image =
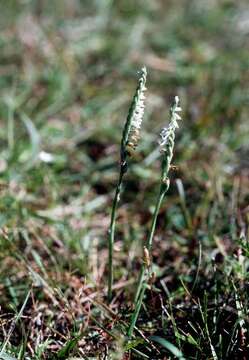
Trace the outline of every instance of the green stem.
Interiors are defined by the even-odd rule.
[[[141,289],[139,298],[136,304],[134,312],[132,316],[131,323],[127,334],[129,338],[132,336],[137,320],[142,304],[143,299],[146,288],[146,284],[144,282],[142,289]]]
[[[157,200],[155,209],[153,215],[150,231],[146,244],[146,247],[150,253],[152,245],[153,238],[154,236],[157,219],[161,205],[161,204],[166,192],[167,192],[167,188],[164,183],[162,183],[160,189]],[[145,265],[143,264],[140,272],[138,284],[135,297],[135,304],[138,300],[139,296],[142,286],[144,277],[145,269]]]
[[[135,310],[132,317],[130,326],[128,330],[128,337],[132,336],[135,325],[141,308],[144,295],[146,287],[146,283],[145,274],[146,269],[145,264],[143,264],[140,272],[139,279],[136,292],[135,299],[134,301],[136,305]],[[162,182],[160,188],[160,189],[157,200],[155,209],[153,214],[151,226],[149,235],[146,243],[146,247],[150,253],[150,250],[151,252],[152,243],[155,231],[155,230],[157,219],[162,202],[165,195],[168,189],[169,185],[170,184]]]
[[[113,275],[113,252],[114,240],[116,221],[116,212],[118,203],[120,199],[120,195],[121,191],[123,177],[126,171],[125,167],[122,164],[121,166],[119,175],[119,179],[117,184],[111,212],[111,220],[109,230],[109,236],[108,240],[109,244],[108,265],[108,300],[111,301],[112,297]]]

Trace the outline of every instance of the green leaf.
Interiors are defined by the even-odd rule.
[[[77,344],[78,340],[78,337],[71,339],[67,341],[65,345],[60,349],[55,358],[56,359],[65,359],[69,356],[70,352],[74,349]]]
[[[155,342],[156,342],[165,348],[175,356],[176,358],[181,360],[185,360],[185,359],[181,351],[174,345],[168,341],[158,336],[152,336],[148,338]]]

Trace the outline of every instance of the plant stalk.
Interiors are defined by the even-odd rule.
[[[161,205],[167,189],[165,189],[165,184],[161,184],[160,189],[157,200],[155,209],[153,214],[151,226],[149,235],[146,243],[146,247],[150,253],[152,245],[153,238],[154,236],[157,219]],[[138,301],[139,295],[141,291],[142,286],[145,272],[145,266],[143,263],[140,273],[139,278],[138,285],[136,290],[135,299],[134,298],[135,303]]]
[[[140,273],[135,297],[134,301],[136,305],[135,310],[133,314],[130,326],[128,330],[128,337],[132,336],[135,325],[141,308],[144,295],[146,288],[146,282],[145,275],[146,267],[144,263],[143,264]],[[148,250],[150,254],[151,251],[152,243],[155,231],[155,229],[160,208],[164,197],[169,187],[169,183],[167,182],[162,182],[160,188],[157,200],[155,209],[153,214],[151,226],[149,235],[146,243],[146,247]]]
[[[119,202],[123,177],[127,170],[128,166],[127,160],[130,154],[129,152],[129,148],[136,149],[137,144],[139,137],[139,132],[141,125],[144,112],[144,95],[147,72],[144,66],[141,71],[141,75],[135,94],[131,103],[125,125],[123,130],[121,142],[120,153],[120,157],[121,163],[120,168],[119,179],[117,184],[111,212],[111,218],[109,230],[109,234],[108,243],[109,247],[108,266],[108,299],[110,303],[112,296],[113,272],[113,251],[116,220],[116,214],[118,202]]]
[[[137,320],[142,304],[143,299],[146,288],[146,284],[144,283],[143,282],[141,286],[142,286],[138,300],[137,300],[134,312],[132,316],[131,323],[127,334],[129,338],[132,336]]]
[[[126,167],[123,165],[121,165],[120,170],[118,182],[116,188],[115,194],[113,202],[111,214],[111,218],[109,230],[109,234],[108,243],[109,247],[108,262],[108,301],[110,302],[112,298],[113,275],[113,254],[114,238],[116,222],[116,216],[117,206],[120,199],[120,195],[121,191],[123,177],[126,171]]]
[[[182,111],[179,105],[179,99],[176,95],[174,103],[170,111],[171,118],[168,127],[162,129],[160,134],[161,138],[159,144],[163,155],[162,159],[161,168],[161,177],[160,188],[156,203],[155,209],[153,214],[151,226],[148,238],[146,244],[146,249],[148,253],[145,258],[141,269],[138,283],[135,298],[135,309],[128,332],[129,337],[131,337],[140,311],[146,286],[146,282],[148,282],[150,274],[149,268],[150,258],[148,262],[146,259],[151,257],[151,251],[153,238],[154,236],[157,219],[162,202],[165,195],[168,190],[170,185],[170,181],[168,177],[169,172],[173,154],[175,135],[175,131],[178,126],[178,120],[182,120],[178,112]],[[148,275],[146,280],[145,273],[147,267]]]

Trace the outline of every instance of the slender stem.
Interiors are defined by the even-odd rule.
[[[141,289],[139,298],[136,304],[134,312],[132,316],[131,323],[127,334],[129,338],[132,336],[137,319],[141,308],[144,295],[146,289],[146,285],[144,282],[142,289]]]
[[[116,188],[115,194],[113,202],[111,214],[111,218],[109,230],[109,239],[108,237],[109,244],[108,265],[108,300],[111,301],[112,297],[113,274],[113,254],[114,238],[116,222],[116,212],[118,203],[120,199],[120,195],[121,191],[123,177],[126,171],[124,167],[124,166],[121,165],[120,169],[119,178]]]
[[[157,219],[161,205],[162,201],[167,190],[167,188],[165,188],[165,184],[161,184],[160,190],[158,196],[155,209],[153,214],[151,226],[149,235],[147,240],[146,247],[150,253],[152,242],[154,236]],[[138,284],[134,301],[137,302],[139,297],[143,282],[145,270],[145,266],[143,263],[140,273],[139,277]]]
[[[160,191],[159,192],[157,201],[153,216],[152,221],[150,233],[148,238],[146,246],[149,251],[150,251],[152,246],[152,242],[154,235],[157,219],[158,215],[161,205],[163,199],[167,190],[167,188],[163,182],[160,187]]]
[[[143,264],[140,272],[139,279],[136,292],[135,299],[134,301],[136,305],[135,310],[132,317],[130,326],[128,330],[128,337],[132,336],[135,325],[141,308],[144,295],[146,287],[146,283],[145,274],[146,268],[145,264]],[[153,214],[151,226],[149,235],[146,243],[146,247],[150,253],[155,230],[157,219],[161,205],[161,204],[166,193],[168,189],[169,184],[164,184],[166,183],[162,182],[160,188],[160,189],[157,200],[155,209]]]

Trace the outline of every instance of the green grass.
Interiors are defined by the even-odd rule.
[[[130,359],[246,359],[248,355],[248,225],[249,175],[248,75],[249,55],[246,17],[248,6],[246,1],[135,1],[120,0],[82,1],[2,1],[0,15],[0,335],[0,352],[3,359]],[[148,235],[160,178],[160,156],[156,151],[156,141],[161,128],[167,123],[169,109],[174,95],[179,95],[183,110],[181,127],[177,134],[173,163],[177,168],[171,172],[171,186],[160,209],[152,250],[154,281],[145,293],[132,339],[128,340],[126,335],[134,309],[133,301],[142,260],[142,250]],[[138,148],[130,164],[118,209],[113,261],[114,269],[113,296],[111,304],[107,300],[108,271],[108,231],[113,194],[117,181],[122,130],[136,85],[137,72],[144,64],[148,71],[145,115]],[[47,163],[41,160],[41,151],[51,154]]]

